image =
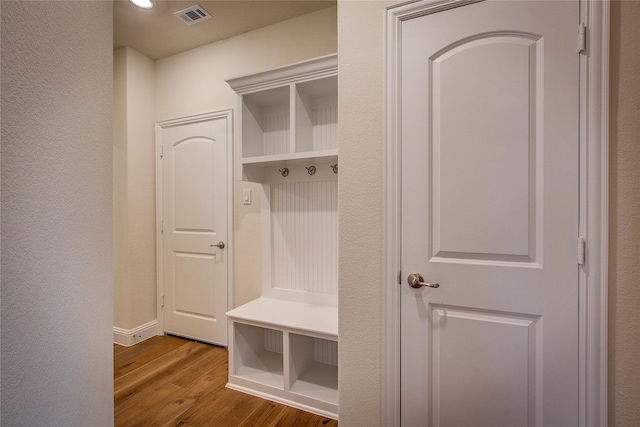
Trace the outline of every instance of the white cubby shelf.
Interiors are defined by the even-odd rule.
[[[240,95],[238,109],[241,116],[240,124],[237,128],[240,141],[240,163],[243,180],[265,183],[269,182],[265,169],[275,169],[319,162],[329,164],[336,164],[338,159],[337,138],[337,55],[333,54],[257,74],[227,80],[228,84]]]
[[[261,297],[228,312],[227,316],[231,322],[229,376],[227,387],[336,419],[338,414],[338,369],[337,362],[338,314],[337,307],[303,303]]]
[[[337,137],[337,55],[330,55],[227,81],[238,94],[237,150],[240,154],[239,167],[242,180],[261,183],[264,195],[261,199],[262,221],[262,297],[229,311],[229,379],[227,387],[328,417],[337,419],[339,394],[338,383],[337,224],[338,156]]]

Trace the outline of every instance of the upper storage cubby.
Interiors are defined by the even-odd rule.
[[[229,85],[239,94],[239,132],[242,172],[242,179],[257,182],[269,182],[271,178],[281,176],[283,168],[291,172],[290,180],[316,180],[331,177],[327,170],[336,171],[338,153],[337,148],[337,55],[330,55],[259,73],[228,80]],[[310,166],[324,169],[323,174],[310,178],[308,172]]]
[[[295,115],[295,146],[296,152],[311,152],[337,149],[337,76],[296,84]]]
[[[247,158],[288,154],[290,150],[290,92],[289,87],[280,87],[248,94],[243,96],[242,111],[242,156]]]

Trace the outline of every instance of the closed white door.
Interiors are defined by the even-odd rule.
[[[452,2],[401,23],[402,234],[401,261],[401,415],[403,426],[575,426],[578,422],[578,260],[579,61],[577,39],[579,5],[577,1],[484,1],[476,3]],[[417,289],[408,285],[410,273],[418,273],[416,283]]]
[[[165,332],[222,345],[227,345],[227,323],[225,314],[227,310],[228,246],[227,238],[228,226],[228,212],[227,137],[230,124],[226,116],[162,125],[158,126],[158,139],[161,143],[162,165],[161,215],[163,308],[163,323]]]

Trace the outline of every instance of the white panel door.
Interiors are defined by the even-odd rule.
[[[158,135],[162,145],[162,248],[162,265],[164,293],[163,320],[165,332],[227,346],[227,325],[225,313],[227,309],[227,270],[228,258],[227,235],[228,224],[227,137],[228,124],[226,116],[210,119],[161,127]]]
[[[401,414],[403,426],[576,426],[578,422],[578,266],[577,262],[579,126],[579,57],[577,51],[578,1],[485,1],[471,4],[453,3],[401,23],[402,234],[401,263]],[[440,286],[412,288],[408,283],[410,272],[422,274],[423,282]]]

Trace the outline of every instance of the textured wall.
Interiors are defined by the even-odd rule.
[[[611,426],[630,427],[640,425],[640,343],[640,95],[640,28],[640,1],[614,1],[611,5],[610,123],[610,237],[609,290],[609,420]]]
[[[340,159],[339,208],[339,350],[340,424],[347,426],[373,426],[381,424],[382,380],[383,280],[383,177],[383,164],[385,139],[384,116],[384,30],[385,6],[392,2],[372,1],[362,2],[338,1],[339,98],[338,115],[338,140]]]
[[[113,424],[112,320],[112,139],[111,135],[112,65],[112,6],[110,2],[16,2],[2,1],[2,129],[1,183],[2,187],[1,402],[2,425],[108,426]]]
[[[113,52],[113,74],[114,78],[113,89],[113,231],[113,294],[113,308],[114,316],[113,325],[126,329],[130,329],[130,315],[132,304],[130,293],[129,273],[130,267],[128,248],[128,167],[127,144],[127,50],[123,48]]]
[[[276,24],[160,60],[156,61],[156,120],[162,120],[237,107],[237,96],[224,80],[337,52],[336,8],[333,7]],[[234,180],[235,299],[235,304],[239,305],[261,296],[261,240],[260,203],[261,186]],[[242,188],[251,188],[253,192],[253,205],[242,205]],[[235,151],[235,165],[239,164],[239,153]]]
[[[129,330],[133,329],[156,319],[156,263],[155,146],[155,62],[144,55],[130,48],[123,48],[114,52],[114,245],[114,326]]]

